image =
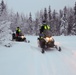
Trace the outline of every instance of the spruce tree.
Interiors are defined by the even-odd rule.
[[[45,7],[44,12],[44,19],[47,23],[47,9]]]
[[[72,34],[76,35],[76,3],[75,1],[74,13],[74,22],[72,30],[73,30],[72,33]]]

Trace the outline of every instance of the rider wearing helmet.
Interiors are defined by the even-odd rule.
[[[16,36],[19,36],[21,32],[20,28],[18,26],[16,29]]]
[[[42,36],[44,35],[47,34],[47,31],[50,30],[50,26],[46,24],[46,21],[44,19],[43,24],[40,29],[40,39],[41,37]]]

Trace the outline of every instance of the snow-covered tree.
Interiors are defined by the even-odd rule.
[[[4,1],[2,0],[0,4],[0,16],[1,16],[3,12],[6,7]]]
[[[72,30],[74,21],[74,11],[71,7],[70,9],[69,7],[67,16],[68,24],[68,28],[67,32],[68,30],[68,35],[71,35],[72,34]]]
[[[49,25],[51,29],[49,30],[52,32],[52,19],[53,21],[52,17],[51,6],[49,6],[48,13],[48,19],[47,20]],[[51,34],[52,34],[53,33],[51,33]]]
[[[68,33],[67,29],[68,31],[68,27],[67,14],[67,9],[65,5],[64,10],[64,14],[62,18],[61,19],[60,32],[61,35],[67,35]]]
[[[51,6],[49,6],[48,15],[49,20],[48,18],[49,22],[50,22],[52,18],[51,10]]]
[[[12,13],[10,15],[11,27],[12,31],[15,31],[16,29],[16,27],[21,27],[21,23],[22,23],[21,17],[18,12],[16,14]]]
[[[28,26],[27,25],[28,29],[28,34],[32,34],[33,32],[33,24],[31,23],[33,23],[32,19],[32,15],[30,11],[28,22],[27,20]]]
[[[45,7],[44,12],[43,20],[44,19],[47,23],[48,14],[47,13],[47,9]]]
[[[2,21],[8,19],[8,16],[7,7],[3,0],[2,0],[0,4],[0,21]]]
[[[72,29],[72,34],[75,35],[76,35],[76,3],[75,1],[74,13],[74,23]]]
[[[0,44],[5,44],[6,43],[7,45],[8,41],[10,41],[12,38],[12,32],[10,28],[10,26],[11,22],[6,20],[7,21],[4,21],[0,22]]]
[[[47,24],[50,25],[51,29],[50,31],[52,32],[52,35],[61,35],[59,34],[63,35],[61,34],[68,35],[72,34],[76,35],[76,2],[75,5],[74,9],[71,8],[67,8],[65,5],[64,9],[59,11],[59,14],[55,9],[52,13],[51,8],[49,5],[48,10],[47,10],[46,6],[42,11],[42,8],[39,12],[38,10],[35,16],[37,18],[33,20],[32,18],[32,14],[30,12],[29,17],[25,17],[25,15],[20,15],[19,12],[15,13],[13,11],[9,13],[8,9],[7,11],[7,6],[4,2],[3,0],[2,0],[0,4],[0,23],[2,23],[2,22],[7,20],[9,22],[10,20],[11,30],[14,31],[15,31],[17,26],[19,26],[24,33],[29,34],[34,34],[38,35],[40,26],[42,25],[42,21],[45,20],[46,20]]]
[[[57,35],[58,28],[57,30],[58,23],[56,22],[58,22],[57,15],[58,13],[54,10],[52,14],[51,27],[52,35]]]
[[[40,30],[39,26],[40,28],[39,23],[39,21],[36,17],[35,26],[34,32],[37,36],[39,33],[39,28]]]

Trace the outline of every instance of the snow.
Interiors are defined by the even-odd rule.
[[[62,50],[61,52],[57,51],[56,49],[52,49],[48,50],[43,54],[41,52],[41,48],[38,47],[37,37],[39,36],[31,36],[26,35],[27,40],[30,40],[30,43],[20,42],[11,41],[12,46],[11,47],[7,47],[0,45],[0,75],[76,75],[76,36],[53,36],[53,37],[55,40],[56,44],[61,46]]]

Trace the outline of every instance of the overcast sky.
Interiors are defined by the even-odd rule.
[[[19,11],[17,12],[22,13],[27,14],[27,15],[31,12],[34,17],[34,15],[35,13],[40,10],[45,8],[46,7],[47,9],[50,4],[52,10],[54,10],[54,9],[58,11],[59,9],[63,9],[64,7],[65,6],[70,7],[74,7],[76,0],[4,0],[4,1],[7,5],[9,9],[13,9],[14,13],[15,12]],[[1,1],[3,0],[0,0]]]

